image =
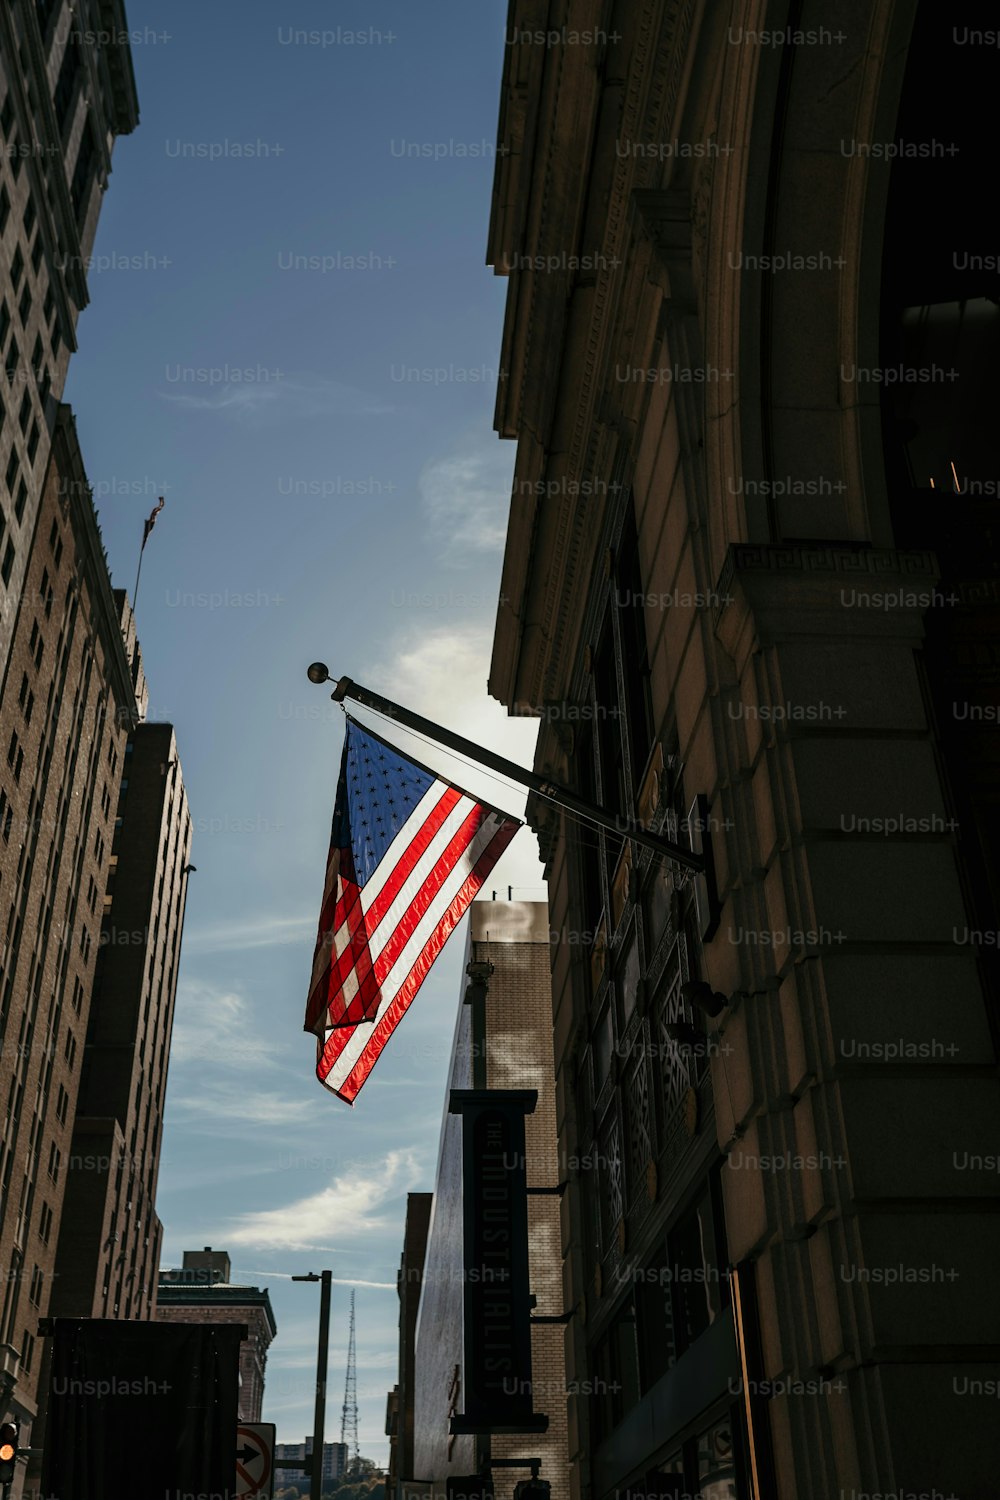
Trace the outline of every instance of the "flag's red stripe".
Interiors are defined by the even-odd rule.
[[[346,1006],[341,997],[352,971],[356,974],[359,989],[370,978],[372,966],[368,937],[381,913],[390,908],[401,888],[463,794],[447,786],[413,836],[369,911],[365,911],[358,885],[339,883],[345,893],[337,907],[338,918],[346,911],[348,918],[348,942],[339,955],[333,952],[333,934],[340,931],[344,922],[335,920],[336,926],[327,929],[326,939],[330,946],[327,964],[316,979],[307,1009],[306,1028],[312,1030],[326,1009],[329,1025],[352,1026],[379,1007],[376,989],[374,1007],[355,996]],[[373,992],[370,983],[365,995],[371,1001]],[[363,942],[358,941],[358,931],[363,929]]]
[[[372,1035],[350,1073],[338,1089],[326,1084],[326,1079],[353,1033],[345,1029],[334,1030],[324,1045],[321,1039],[318,1044],[317,1077],[331,1092],[352,1105],[386,1043],[408,1008],[445,943],[520,825],[505,821],[500,826],[464,883],[437,924],[400,989],[373,1030]]]
[[[498,846],[496,858],[506,845],[513,833],[520,825],[503,822],[493,835],[461,889],[465,889],[471,879],[481,872],[481,878],[485,879],[494,861],[487,862],[490,851],[494,849],[497,840],[506,827],[511,826],[511,833],[506,836],[502,845]],[[337,1029],[327,1038],[326,1049],[333,1063],[347,1044],[350,1034],[354,1027]]]
[[[359,984],[358,994],[352,1000],[347,1013],[356,1022],[376,1015],[381,1000],[380,989],[437,894],[473,841],[488,814],[480,804],[474,804],[425,879],[374,961],[374,967]]]
[[[365,923],[368,933],[372,933],[390,908],[421,858],[463,795],[448,786],[431,810],[405,850],[378,895],[365,913]],[[354,967],[347,947],[334,967],[331,982],[343,985]]]
[[[334,960],[332,930],[328,928],[318,936],[313,972],[315,977],[306,1012],[305,1029],[313,1029],[321,1016],[330,1006],[334,986],[331,971]],[[359,899],[360,891],[354,883],[340,879],[338,883],[349,905],[351,917],[348,952],[353,951],[357,930],[362,927],[364,911]],[[321,961],[323,966],[317,972],[317,966]]]

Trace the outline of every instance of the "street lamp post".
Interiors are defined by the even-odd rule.
[[[324,1450],[324,1437],[328,1354],[332,1277],[332,1271],[324,1270],[321,1274],[311,1273],[291,1277],[296,1281],[319,1281],[321,1285],[318,1350],[312,1460],[310,1475],[310,1500],[321,1500]]]

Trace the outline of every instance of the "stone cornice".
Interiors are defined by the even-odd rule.
[[[115,720],[132,728],[139,722],[136,699],[121,629],[120,613],[115,603],[107,561],[79,446],[73,414],[69,406],[64,404],[58,408],[53,446],[56,468],[60,481],[68,480],[70,485],[68,507],[74,532],[77,555],[77,570],[86,583],[94,619],[106,652],[106,672],[121,715]]]
[[[834,544],[771,545],[735,544],[729,548],[716,590],[720,600],[715,613],[715,632],[739,670],[754,647],[803,636],[822,636],[833,639],[864,636],[899,637],[920,641],[923,633],[922,618],[941,573],[933,553]],[[843,596],[848,589],[891,602],[855,608]]]
[[[512,254],[510,235],[518,224],[518,254],[541,254],[556,243],[568,254],[593,255],[592,269],[556,274],[519,269],[511,276],[503,341],[504,379],[497,403],[496,428],[519,439],[517,479],[542,483],[541,496],[515,496],[511,509],[489,691],[508,705],[516,699],[538,703],[565,694],[580,633],[580,599],[590,592],[598,534],[603,532],[609,494],[582,499],[579,486],[595,478],[607,487],[632,439],[632,428],[619,411],[621,390],[606,394],[614,358],[634,327],[647,327],[636,308],[650,293],[644,270],[625,276],[629,247],[637,234],[659,240],[671,277],[670,293],[690,305],[690,277],[676,258],[690,253],[690,215],[683,212],[687,189],[662,193],[663,163],[618,150],[615,142],[664,139],[675,130],[685,88],[687,53],[696,12],[693,0],[647,0],[634,15],[621,57],[629,62],[625,79],[600,76],[586,48],[551,48],[539,86],[539,114],[524,122],[523,157],[531,156],[531,176],[516,168],[521,218],[513,218],[514,167],[506,156],[496,173],[490,255]],[[501,124],[514,114],[511,93],[517,63],[506,57]],[[553,180],[584,182],[589,196],[554,195]],[[600,182],[583,165],[576,174],[571,165],[582,152],[602,163]],[[543,487],[550,461],[553,478],[568,488],[552,497]],[[682,236],[674,245],[664,215]],[[652,189],[645,203],[635,189]],[[522,23],[515,7],[510,24]]]

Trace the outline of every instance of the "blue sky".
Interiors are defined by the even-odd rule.
[[[342,735],[341,712],[304,675],[314,658],[528,763],[535,726],[509,720],[485,693],[514,451],[491,430],[506,282],[484,266],[506,14],[502,0],[440,0],[424,10],[387,0],[206,5],[203,0],[128,0],[142,124],[117,147],[66,396],[74,409],[115,583],[132,590],[143,520],[162,493],[167,501],[145,553],[137,614],[150,688],[150,717],[175,723],[196,831],[157,1207],[165,1226],[164,1265],[205,1244],[231,1251],[235,1279],[269,1286],[280,1330],[270,1357],[264,1415],[289,1442],[311,1430],[318,1289],[285,1278],[328,1265],[335,1274],[327,1434],[338,1437],[349,1286],[357,1287],[361,1451],[383,1461],[385,1393],[395,1379],[398,1266],[406,1191],[432,1187],[449,1047],[461,985],[462,934],[454,937],[352,1111],[325,1093],[313,1079],[314,1045],[301,1030]],[[523,831],[490,883],[528,898],[542,895],[534,838]],[[484,778],[471,787],[517,811],[524,803]]]

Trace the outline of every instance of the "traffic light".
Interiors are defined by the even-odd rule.
[[[8,1484],[14,1479],[18,1447],[19,1425],[16,1421],[9,1421],[0,1425],[0,1484]]]

